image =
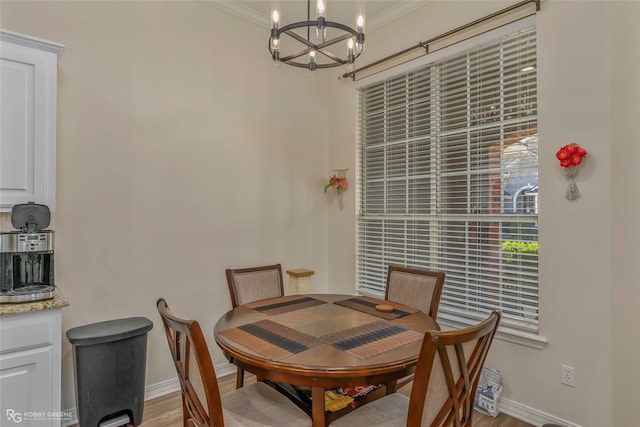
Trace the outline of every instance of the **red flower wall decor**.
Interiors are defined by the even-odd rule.
[[[569,200],[574,200],[581,196],[580,195],[575,181],[575,177],[577,173],[578,167],[582,162],[587,153],[586,149],[575,143],[569,143],[560,148],[557,152],[556,155],[562,167],[566,168],[566,175],[569,180],[569,185],[565,197]]]
[[[343,209],[343,203],[342,192],[348,188],[348,181],[346,177],[346,173],[349,169],[335,169],[333,174],[330,177],[328,183],[325,184],[324,189],[325,194],[329,188],[334,188],[338,195],[339,205],[340,209]]]

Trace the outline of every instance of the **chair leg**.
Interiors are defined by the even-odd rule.
[[[244,371],[242,368],[238,367],[237,369],[236,384],[236,389],[242,388],[244,384]]]
[[[183,427],[191,427],[191,425],[189,421],[189,414],[188,410],[184,393],[182,393],[183,419]]]

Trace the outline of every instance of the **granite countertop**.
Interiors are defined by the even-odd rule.
[[[56,290],[53,298],[44,300],[21,303],[12,303],[0,304],[0,315],[12,314],[35,311],[66,307],[69,303],[61,294],[58,290]]]

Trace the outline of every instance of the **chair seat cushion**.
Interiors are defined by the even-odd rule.
[[[273,426],[283,427],[312,426],[311,418],[287,398],[264,383],[260,382],[248,385],[221,396],[225,427],[239,426],[246,427]]]
[[[394,393],[377,400],[376,400],[356,409],[348,414],[338,419],[331,424],[331,427],[368,427],[372,426],[381,427],[402,427],[406,426],[409,403],[409,398],[401,393]]]

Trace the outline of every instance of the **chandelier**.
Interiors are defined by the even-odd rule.
[[[364,48],[364,18],[361,13],[356,20],[356,29],[340,23],[326,20],[326,5],[325,0],[317,0],[316,7],[316,20],[310,20],[311,0],[308,0],[307,9],[307,20],[296,22],[280,27],[280,14],[278,10],[273,10],[271,34],[269,40],[269,49],[276,68],[282,63],[315,71],[316,69],[329,68],[347,64],[349,72],[353,71],[355,59],[359,57]],[[337,52],[336,44],[346,41],[342,55]],[[327,37],[327,28],[331,28],[329,34],[330,38]],[[283,53],[283,47],[287,48],[287,54]],[[312,41],[311,33],[315,35]],[[303,33],[306,28],[306,35]]]

